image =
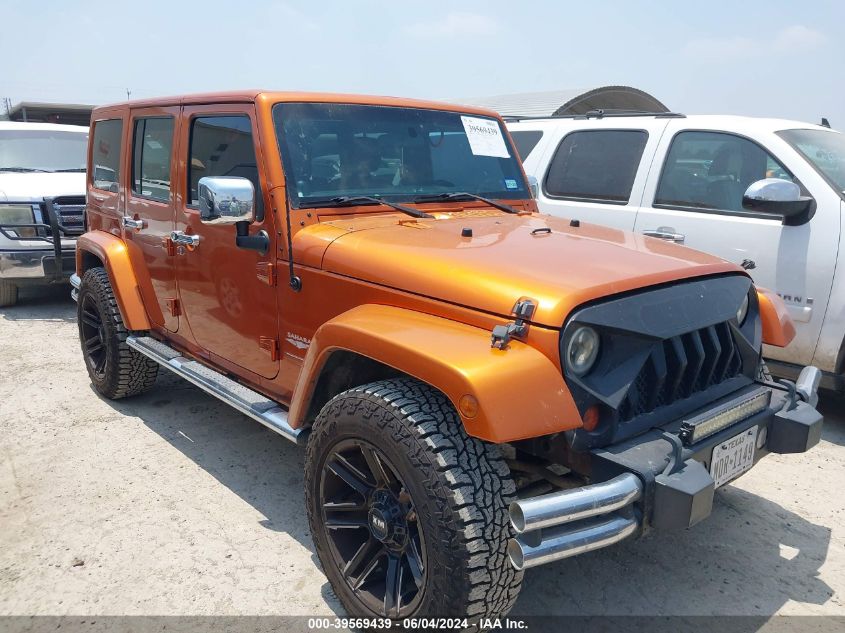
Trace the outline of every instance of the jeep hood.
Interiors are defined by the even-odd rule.
[[[342,220],[330,222],[332,240],[322,256],[322,267],[327,271],[507,317],[518,299],[525,297],[534,299],[538,306],[532,322],[551,327],[561,327],[569,312],[583,303],[627,291],[685,278],[724,273],[743,273],[742,269],[721,259],[665,241],[595,225],[570,226],[569,220],[541,215],[474,214],[468,212],[417,221],[382,215],[383,221]],[[461,236],[464,228],[473,230],[470,237]]]
[[[62,195],[85,195],[85,180],[86,176],[85,172],[32,173],[0,172],[0,201],[39,201],[43,198]]]

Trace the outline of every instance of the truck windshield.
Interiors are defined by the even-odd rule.
[[[79,132],[59,130],[0,130],[0,171],[32,172],[85,171],[88,136],[87,130],[81,127]]]
[[[794,129],[777,132],[780,136],[796,149],[814,168],[826,177],[839,192],[845,192],[845,136],[838,132],[815,129]]]
[[[455,112],[412,108],[328,103],[279,103],[274,108],[274,122],[293,206],[299,208],[334,205],[332,198],[363,195],[399,201],[416,201],[422,196],[455,192],[467,192],[495,199],[520,199],[530,197],[516,154],[497,119]]]

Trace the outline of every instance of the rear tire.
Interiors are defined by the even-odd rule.
[[[468,436],[455,410],[443,394],[414,379],[402,378],[376,382],[342,392],[323,407],[311,431],[306,452],[306,504],[311,530],[320,562],[339,600],[352,617],[372,618],[441,617],[468,619],[470,628],[477,628],[478,619],[502,617],[509,612],[518,596],[523,574],[512,567],[506,551],[511,532],[507,507],[516,497],[515,487],[498,447]]]
[[[158,364],[130,347],[126,342],[129,333],[124,324],[105,269],[99,266],[88,270],[83,275],[77,300],[77,317],[81,347],[90,378],[97,392],[109,399],[118,399],[143,393],[152,387],[157,377]]]
[[[18,298],[18,286],[6,280],[0,280],[0,307],[6,307],[16,305]]]

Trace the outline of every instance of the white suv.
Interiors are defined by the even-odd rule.
[[[75,238],[84,231],[83,213],[85,202],[85,170],[87,151],[88,128],[79,126],[0,121],[0,307],[16,303],[19,286],[67,281],[75,269]]]
[[[511,120],[508,125],[529,176],[536,177],[538,206],[545,213],[584,220],[681,243],[743,265],[758,285],[775,290],[785,301],[796,325],[797,336],[787,348],[766,348],[770,368],[775,374],[794,378],[799,368],[812,363],[824,371],[823,387],[845,392],[845,201],[845,136],[826,127],[785,120],[731,116],[685,116],[671,113],[652,115],[598,112],[579,117]]]

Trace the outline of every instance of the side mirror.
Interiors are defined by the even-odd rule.
[[[218,176],[201,178],[198,183],[198,192],[200,219],[203,224],[224,225],[236,224],[240,222],[252,222],[254,218],[255,198],[254,186],[250,180],[242,177],[229,177]]]
[[[808,219],[814,203],[813,198],[801,196],[800,187],[795,183],[787,180],[775,178],[767,178],[752,183],[745,192],[742,203],[745,209],[764,212],[782,216],[784,224],[791,225],[803,223]]]
[[[527,176],[529,187],[531,191],[533,198],[538,198],[539,192],[539,183],[537,178],[531,174]]]

